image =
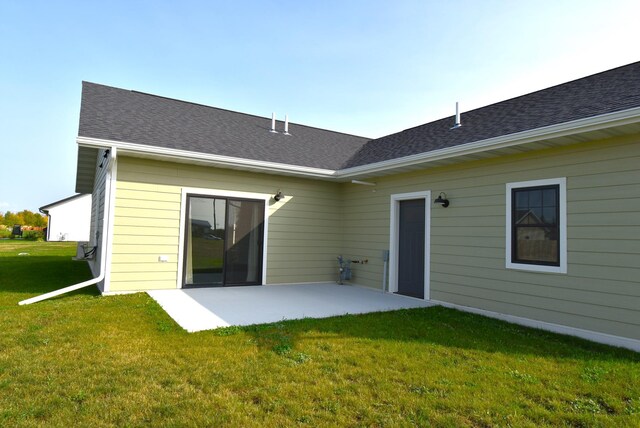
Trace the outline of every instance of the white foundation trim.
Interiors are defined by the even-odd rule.
[[[430,237],[431,203],[431,191],[414,192],[390,195],[390,223],[389,284],[388,291],[392,293],[398,291],[398,250],[399,228],[399,202],[404,200],[425,199],[425,249],[424,272],[424,300],[430,300]]]
[[[528,327],[530,327],[561,334],[573,336],[599,343],[629,349],[640,353],[640,340],[628,338],[572,327],[541,321],[511,315],[503,314],[491,311],[470,307],[434,300],[430,300],[435,304],[445,307],[485,316]]]
[[[101,295],[104,296],[112,296],[133,294],[140,293],[146,293],[156,291],[161,291],[174,290],[172,289],[139,289],[135,290],[128,290],[116,291],[102,292]],[[288,283],[266,284],[262,285],[265,287],[276,286],[286,286],[309,285],[313,285],[317,284],[321,285],[326,284],[336,284],[336,281],[326,281],[324,282],[304,282]],[[350,286],[366,288],[370,289],[375,291],[375,289],[368,287],[360,286],[356,284],[349,284],[345,286]],[[252,287],[250,286],[238,286],[241,287]],[[412,297],[402,296],[405,297],[410,298]]]
[[[282,283],[277,283],[265,284],[265,286],[288,286],[305,285],[326,284],[336,284],[336,281],[314,281],[312,282],[304,282]],[[347,286],[354,286],[354,284],[344,284]],[[336,273],[337,271],[337,263],[336,265]]]
[[[181,289],[183,280],[184,252],[186,214],[186,203],[188,195],[200,195],[209,196],[234,197],[247,199],[264,200],[265,204],[263,231],[264,236],[263,243],[262,278],[262,285],[266,284],[267,278],[266,274],[267,270],[268,224],[269,212],[269,202],[272,197],[272,194],[243,192],[218,189],[183,187],[181,196],[180,215],[179,242],[176,288]]]

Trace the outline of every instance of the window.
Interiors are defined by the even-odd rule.
[[[566,178],[561,178],[507,184],[507,245],[506,264],[508,268],[547,272],[566,273]]]
[[[262,283],[265,201],[217,196],[187,194],[185,258],[184,263],[184,287],[206,286],[257,285]]]

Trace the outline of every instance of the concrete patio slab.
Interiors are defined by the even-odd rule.
[[[255,286],[165,290],[157,290],[148,292],[181,327],[190,332],[206,330],[235,325],[242,326],[305,318],[321,318],[349,314],[356,314],[387,311],[401,309],[434,306],[428,301],[387,293],[359,286],[320,283],[316,284]]]

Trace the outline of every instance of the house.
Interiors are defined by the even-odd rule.
[[[46,236],[46,241],[88,241],[90,233],[91,209],[91,194],[76,194],[76,195],[54,202],[39,208],[40,212],[48,216],[48,224]]]
[[[381,138],[370,139],[87,82],[83,83],[79,131],[76,192],[93,195],[90,244],[94,250],[90,265],[103,294],[188,287],[310,283],[336,281],[336,255],[370,261],[354,267],[352,282],[456,308],[640,351],[640,66],[638,62],[392,134]]]

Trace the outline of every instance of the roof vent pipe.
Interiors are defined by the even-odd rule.
[[[284,135],[290,135],[288,131],[289,122],[288,121],[288,116],[289,115],[285,114],[285,120],[284,131]]]
[[[270,131],[272,133],[277,133],[276,128],[275,130],[276,120],[276,115],[274,111],[272,114],[271,128]]]
[[[456,108],[455,123],[453,127],[450,129],[454,129],[462,126],[461,123],[459,108],[459,104],[460,103],[456,102]]]

